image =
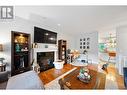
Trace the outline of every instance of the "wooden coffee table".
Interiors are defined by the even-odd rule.
[[[91,74],[91,79],[89,83],[85,83],[81,81],[77,78],[77,76],[79,73],[80,67],[79,67],[70,73],[65,76],[59,80],[59,82],[61,89],[66,89],[64,88],[73,89],[104,89],[105,87],[105,78],[106,78],[105,74],[99,73],[96,68],[93,69],[89,68],[89,67],[88,65],[89,70],[90,76]]]

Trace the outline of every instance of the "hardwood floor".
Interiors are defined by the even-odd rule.
[[[114,64],[110,63],[109,64],[109,65],[106,71],[102,72],[106,74],[106,75],[110,75],[109,74],[116,79],[117,85],[118,85],[118,89],[122,89],[121,90],[125,89],[124,83],[124,79],[122,75],[119,75],[118,70],[116,69]],[[100,65],[103,66],[101,65],[105,63],[103,62],[101,62]]]
[[[64,69],[58,70],[54,68],[48,70],[40,73],[39,76],[43,83],[45,84],[50,82],[63,74],[74,68],[76,66],[73,66],[69,64],[65,64],[63,68]]]
[[[125,88],[124,83],[123,79],[124,80],[123,76],[118,75],[116,76],[118,87],[119,89],[124,90]]]

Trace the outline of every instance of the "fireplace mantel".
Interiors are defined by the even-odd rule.
[[[54,52],[54,61],[56,61],[57,57],[57,49],[53,48],[34,48],[33,51],[33,58],[35,61],[36,63],[37,61],[37,52]]]

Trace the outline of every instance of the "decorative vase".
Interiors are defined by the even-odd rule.
[[[18,52],[20,51],[20,47],[19,44],[16,44],[16,48],[15,46],[16,52]]]
[[[84,67],[85,68],[81,68],[78,76],[77,76],[79,80],[80,80],[86,83],[90,83],[89,82],[91,79],[91,75],[90,77],[88,68]]]

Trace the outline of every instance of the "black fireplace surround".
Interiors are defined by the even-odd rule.
[[[37,52],[37,63],[39,64],[40,68],[40,72],[45,71],[54,67],[54,63],[53,65],[54,59],[54,52]]]

